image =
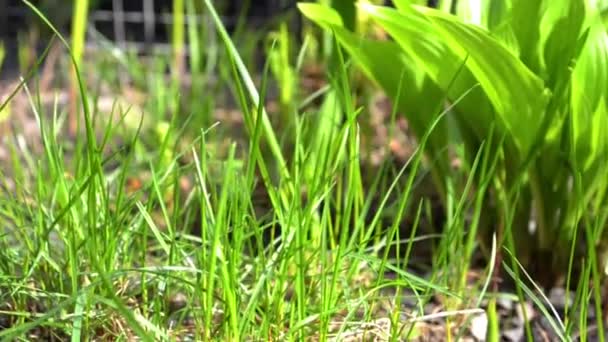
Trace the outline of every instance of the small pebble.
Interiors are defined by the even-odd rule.
[[[470,330],[472,335],[479,341],[485,341],[487,336],[488,320],[486,313],[474,316],[471,320]]]

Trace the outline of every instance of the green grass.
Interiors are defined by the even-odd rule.
[[[111,83],[113,74],[91,75],[86,60],[77,75],[85,127],[73,140],[64,136],[67,107],[41,105],[34,80],[23,84],[21,95],[27,98],[39,124],[41,151],[19,141],[18,134],[6,140],[11,163],[0,168],[0,340],[61,339],[175,340],[190,336],[195,340],[341,340],[358,335],[394,341],[426,336],[428,326],[439,326],[446,340],[455,341],[465,335],[473,316],[486,315],[489,320],[488,341],[500,338],[497,299],[530,301],[562,340],[586,336],[590,300],[599,316],[597,329],[602,333],[600,300],[601,272],[594,246],[595,235],[605,223],[601,217],[585,223],[585,241],[573,241],[566,282],[577,291],[568,299],[565,317],[557,315],[533,275],[528,274],[513,254],[515,242],[492,233],[484,238],[478,230],[491,191],[496,191],[498,155],[493,146],[501,144],[500,137],[490,134],[473,157],[441,180],[446,187],[442,221],[432,209],[437,200],[426,196],[430,169],[436,161],[422,154],[434,129],[447,120],[451,108],[438,110],[429,128],[421,134],[410,158],[399,166],[390,160],[370,168],[365,159],[367,137],[363,131],[369,108],[358,105],[366,100],[352,86],[356,74],[340,49],[335,48],[338,68],[328,76],[329,86],[319,95],[320,105],[299,107],[310,99],[294,90],[281,93],[282,115],[289,119],[290,127],[277,127],[264,106],[272,83],[294,89],[306,51],[288,51],[289,37],[283,26],[271,48],[277,54],[266,62],[260,82],[229,36],[208,1],[205,13],[215,20],[221,41],[189,45],[195,92],[184,100],[178,85],[140,61],[121,53],[103,62],[109,70],[126,70],[145,87],[147,100],[140,108],[116,102],[109,113],[95,105],[103,82]],[[215,99],[229,88],[242,114],[244,135],[235,135],[228,122],[215,122],[212,115]],[[210,36],[204,29],[189,25],[186,32],[175,32],[177,48],[184,52],[184,35],[196,42]],[[506,202],[504,231],[511,231],[515,207],[527,198],[515,196]],[[500,288],[494,276],[509,277],[514,289]],[[574,259],[576,243],[586,246],[586,260]],[[154,61],[160,71],[175,61],[170,56]],[[220,70],[219,86],[210,85],[214,67]],[[429,315],[424,306],[433,304],[441,311]],[[196,12],[191,2],[185,1],[186,14]],[[527,338],[532,340],[532,325],[526,324]],[[468,92],[453,101],[453,107],[468,96]],[[482,257],[482,266],[471,261]],[[580,269],[576,278],[571,269]]]

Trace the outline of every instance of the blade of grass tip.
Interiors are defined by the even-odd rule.
[[[117,189],[119,189],[116,196],[114,200],[117,209],[122,207],[123,198],[126,192],[121,189],[125,189],[125,185],[127,181],[128,171],[135,155],[135,149],[134,147],[138,140],[140,136],[141,130],[143,126],[143,115],[141,115],[137,129],[133,135],[133,137],[127,146],[132,147],[127,150],[127,154],[122,163],[119,178]]]
[[[286,191],[279,190],[275,190],[273,183],[272,185],[270,174],[263,158],[257,158],[257,163],[262,180],[265,186],[273,208],[275,208],[274,214],[279,217],[279,221],[283,221],[283,210],[280,208],[287,208],[289,205]],[[263,125],[263,117],[258,116],[254,125],[253,115],[251,114],[241,82],[237,79],[235,83],[236,92],[242,109],[244,113],[244,120],[250,132],[255,130],[254,129],[255,124]],[[286,180],[287,186],[291,186],[289,171],[285,170],[282,179]],[[234,75],[238,75],[238,71],[235,63],[230,63]],[[259,144],[253,146],[257,151],[256,155],[261,155]],[[263,114],[264,110],[263,106],[256,106],[257,110]]]
[[[480,292],[476,305],[478,307],[480,307],[483,300],[491,282],[494,271],[495,264],[497,252],[497,247],[496,232],[492,236],[492,244],[491,255],[488,272],[488,276]]]
[[[40,113],[38,109],[39,107],[35,105],[34,101],[27,84],[23,84],[23,88],[30,103],[31,108],[38,125],[42,141],[45,154],[51,169],[51,179],[57,180],[55,188],[57,199],[61,207],[65,207],[69,201],[69,194],[70,190],[68,185],[64,176],[64,169],[62,164],[58,155],[59,148],[57,145],[55,137],[51,137],[47,131]],[[79,221],[80,221],[78,213],[72,210],[72,218],[76,227],[80,226]],[[78,231],[80,239],[82,237],[82,232]]]
[[[295,69],[298,75],[300,72],[304,62],[304,60],[306,56],[306,51],[308,47],[311,38],[307,35],[304,38],[302,45],[298,53],[296,60]],[[1,59],[0,61],[0,66],[1,64]]]
[[[202,132],[200,135],[200,145],[201,157],[199,157],[195,147],[192,147],[192,155],[196,171],[196,178],[202,192],[201,194],[204,200],[201,205],[201,224],[206,225],[208,220],[211,225],[215,225],[215,217],[211,201],[212,193],[208,190],[206,181],[208,168],[206,157],[206,132]],[[206,231],[201,230],[202,237],[206,236]]]
[[[44,50],[40,57],[36,61],[36,62],[29,72],[28,72],[26,76],[21,78],[19,83],[0,105],[0,112],[2,112],[5,108],[27,82],[35,75],[36,75],[41,66],[52,47],[55,40],[55,35],[53,35]]]
[[[139,200],[136,205],[139,210],[140,214],[142,215],[160,246],[165,254],[168,255],[170,254],[170,247],[166,242],[162,232],[160,230],[147,210]]]
[[[101,151],[98,150],[91,120],[91,115],[86,91],[79,68],[78,57],[74,53],[79,51],[73,51],[68,43],[54,26],[50,22],[33,4],[26,0],[22,0],[57,36],[66,48],[70,56],[74,72],[79,89],[80,98],[84,114],[86,133],[86,143],[87,153],[86,158],[88,165],[90,176],[86,183],[88,185],[82,188],[82,192],[88,190],[89,205],[95,207],[95,200],[99,189],[95,186],[97,177],[103,174],[103,171],[100,159],[101,157]],[[97,218],[97,211],[91,210],[88,216],[89,222],[89,226],[94,227],[94,222]],[[73,286],[73,291],[77,291],[77,286]]]
[[[297,109],[300,111],[303,110],[314,102],[319,98],[328,93],[331,88],[331,84],[327,84],[315,91],[303,100],[302,100]]]
[[[256,115],[253,119],[253,130],[250,136],[250,146],[247,173],[248,186],[252,189],[254,185],[254,179],[255,167],[258,162],[258,159],[261,159],[259,145],[260,147],[260,142],[262,130],[263,116],[263,106],[257,106]],[[260,97],[258,103],[264,103],[267,87],[267,80],[270,68],[270,60],[266,60],[262,76],[261,91],[259,95]],[[274,40],[271,47],[271,50],[275,48],[276,40]]]
[[[252,5],[252,1],[250,0],[244,0],[239,3],[241,3],[241,7],[239,10],[239,14],[238,14],[235,27],[234,32],[235,37],[241,37],[245,31],[246,30],[247,18],[247,14],[250,9]]]
[[[67,50],[74,68],[76,79],[79,87],[79,91],[84,114],[87,142],[87,154],[89,165],[93,174],[102,173],[101,166],[99,162],[95,137],[91,120],[89,105],[87,98],[87,94],[81,74],[79,70],[79,65],[70,45],[56,28],[39,9],[27,0],[22,0],[43,22],[60,40]]]
[[[112,134],[115,130],[114,124],[115,120],[114,116],[117,109],[118,99],[115,99],[112,104],[111,108],[107,122],[104,129],[100,145],[98,150],[104,150],[108,142],[112,136]],[[132,107],[130,105],[126,110],[122,117],[124,117],[128,114]],[[98,98],[94,98],[94,103],[98,102]],[[97,120],[94,117],[93,121]]]
[[[220,18],[210,0],[205,0],[205,4],[208,9],[227,48],[230,56],[235,64],[241,76],[250,95],[250,97],[256,107],[261,106],[263,107],[263,104],[259,103],[259,95],[254,83],[248,71],[230,37],[222,23]],[[265,109],[262,109],[262,121],[264,132],[270,148],[279,166],[279,172],[288,178],[288,170],[286,161],[282,154],[281,149]]]

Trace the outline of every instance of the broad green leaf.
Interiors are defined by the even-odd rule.
[[[393,10],[376,7],[371,7],[378,10],[369,12],[376,21],[380,22],[383,28],[391,34],[403,52],[413,63],[412,68],[417,68],[428,75],[443,92],[447,93],[449,100],[454,101],[472,88],[476,87],[477,82],[463,65],[466,58],[455,55],[434,33],[435,29],[430,22],[420,15],[410,10],[399,13]],[[472,113],[481,110],[489,115],[479,116],[474,114],[461,116],[458,121],[469,123],[462,127],[465,131],[464,140],[471,142],[482,139],[494,119],[491,114],[493,109],[482,91],[475,91],[460,101],[456,106],[455,114],[460,113]],[[396,14],[398,17],[394,20],[390,17]],[[430,120],[423,116],[423,120]]]
[[[356,13],[355,0],[331,0],[331,6],[339,13],[343,23],[346,28],[352,31],[356,31],[356,25],[357,17]]]
[[[510,10],[511,8],[511,0],[494,0],[489,2],[486,15],[487,19],[487,29],[492,32],[495,32],[495,30],[507,24],[511,14]]]
[[[409,9],[411,5],[412,5],[411,0],[393,0],[393,3],[396,9],[399,10]]]
[[[585,17],[585,6],[582,0],[571,0],[567,8],[567,12],[553,23],[544,47],[544,60],[546,68],[545,80],[547,84],[554,92],[558,91],[562,84],[568,80],[570,75],[569,66],[573,60],[577,58],[577,48],[579,45],[579,38],[582,34],[581,30]]]
[[[590,147],[589,150],[589,154],[584,162],[585,171],[599,163],[604,165],[607,159],[608,148],[605,134],[608,130],[608,112],[606,102],[603,97],[593,114],[592,119],[587,128],[589,139],[588,143]],[[593,176],[605,177],[605,170],[599,170],[601,174],[597,174]],[[579,144],[580,147],[583,144]]]
[[[399,44],[404,50],[417,56],[425,66],[430,75],[442,89],[446,89],[463,60],[467,59],[466,68],[480,85],[495,110],[500,125],[506,128],[522,155],[527,153],[539,129],[547,99],[542,80],[535,75],[511,53],[485,31],[477,27],[460,23],[456,18],[435,10],[417,7],[421,13],[403,10],[399,12],[391,9],[365,5],[360,7],[371,15]],[[478,109],[468,114],[475,118],[468,121],[473,125],[481,121],[482,127],[471,127],[482,135],[486,133],[490,122],[495,119],[487,112],[482,112]]]
[[[494,27],[489,34],[499,42],[508,50],[515,56],[520,56],[520,47],[515,33],[511,25],[505,23]]]
[[[327,29],[331,26],[337,26],[342,27],[343,25],[342,19],[339,13],[335,10],[329,7],[318,4],[312,3],[298,3],[297,5],[302,14],[323,27]]]
[[[519,57],[530,69],[538,74],[541,64],[539,54],[540,29],[538,25],[541,19],[542,15],[541,9],[542,1],[514,0],[511,15],[511,26],[518,41],[519,51]]]
[[[528,152],[542,122],[542,115],[548,100],[543,81],[534,74],[517,58],[486,32],[476,27],[462,24],[438,11],[425,10],[424,13],[431,18],[440,29],[450,47],[456,50],[460,49],[462,54],[468,54],[467,67],[482,87],[499,115],[524,155]]]
[[[598,158],[605,158],[607,146],[606,132],[608,132],[608,126],[606,110],[607,103],[606,92],[608,88],[608,35],[600,21],[599,16],[593,23],[587,40],[580,57],[577,61],[572,80],[572,118],[574,146],[578,165],[584,170],[589,169]]]
[[[410,9],[402,8],[399,14],[402,20],[395,23],[388,20],[384,27],[395,39],[407,57],[412,61],[405,64],[420,72],[425,72],[436,85],[440,89],[447,95],[447,99],[453,102],[458,101],[451,110],[460,137],[465,144],[466,149],[470,155],[474,155],[479,147],[480,143],[487,137],[487,133],[492,126],[497,126],[504,131],[504,125],[497,121],[491,104],[468,69],[463,67],[465,62],[466,58],[455,55],[438,37],[432,24],[418,13],[414,12]],[[425,126],[422,122],[431,122],[431,117],[419,113],[414,119],[408,115],[408,119],[422,121],[418,126]],[[383,63],[385,57],[378,56],[379,63]],[[426,96],[418,102],[430,101]],[[388,64],[384,63],[380,67],[386,70]],[[400,21],[411,25],[400,25]],[[393,68],[388,68],[390,72],[394,72]],[[478,111],[486,115],[477,115]],[[431,143],[435,142],[431,137]]]
[[[430,79],[425,74],[423,68],[417,66],[416,61],[407,56],[396,43],[388,41],[377,41],[363,38],[341,27],[325,20],[327,16],[321,13],[328,13],[318,5],[309,4],[303,14],[321,26],[334,31],[336,38],[366,75],[380,85],[389,97],[394,100],[401,113],[405,114],[412,129],[417,136],[422,136],[433,121],[435,115],[440,112],[444,92]],[[436,127],[427,144],[427,150],[436,162],[440,172],[447,172],[447,147],[448,136],[445,121]],[[439,157],[440,153],[445,155]]]
[[[438,113],[441,106],[442,91],[415,66],[415,62],[402,52],[397,44],[390,42],[386,42],[357,38],[357,36],[343,29],[335,28],[335,35],[368,76],[376,81],[386,92],[389,97],[398,100],[398,106],[407,117],[416,133],[422,135],[432,121],[432,116]],[[436,147],[443,148],[445,145]]]
[[[526,54],[524,50],[521,57],[539,77],[543,78],[546,86],[552,92],[552,96],[544,114],[543,121],[537,139],[540,144],[534,153],[538,153],[535,172],[540,176],[538,182],[542,187],[546,198],[553,199],[561,198],[556,192],[567,180],[569,171],[564,169],[568,158],[567,146],[568,141],[564,123],[570,113],[569,104],[571,94],[570,83],[573,62],[580,53],[586,35],[581,33],[581,27],[584,17],[584,8],[579,0],[571,1],[557,0],[552,8],[549,3],[540,1],[536,4],[525,2],[519,2],[515,8],[513,26],[521,29],[519,39],[526,50],[534,49],[534,54]],[[526,25],[526,11],[539,12],[543,19],[537,18],[535,24],[523,29]],[[557,201],[553,200],[544,204],[543,209],[555,204],[558,209]],[[549,216],[555,216],[548,210]]]

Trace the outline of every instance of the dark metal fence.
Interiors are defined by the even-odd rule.
[[[111,39],[121,41],[131,38],[135,41],[158,42],[167,38],[163,32],[173,23],[171,14],[172,0],[91,0],[89,26],[98,29]],[[214,0],[214,4],[223,16],[224,24],[229,28],[233,27],[240,15],[245,15],[247,22],[253,25],[263,24],[273,17],[295,7],[296,0]],[[0,0],[0,38],[5,40],[14,37],[17,33],[37,21],[33,17],[32,11],[20,0]],[[64,29],[68,27],[71,17],[72,0],[40,0],[31,2],[39,8],[55,24]],[[200,6],[203,1],[193,1]]]
[[[169,0],[90,0],[90,9],[88,21],[88,32],[101,33],[104,37],[123,47],[145,53],[170,51],[168,44],[173,17],[171,12],[173,1]],[[222,16],[222,20],[229,30],[234,28],[239,18],[244,18],[246,24],[258,28],[278,16],[294,10],[296,0],[213,0],[214,4]],[[0,40],[4,43],[7,53],[4,70],[8,68],[7,64],[14,64],[16,60],[18,35],[23,34],[36,24],[41,30],[45,30],[29,8],[20,0],[0,0]],[[29,0],[36,6],[60,29],[68,34],[72,13],[73,0]],[[203,25],[213,25],[204,15],[197,15],[186,18],[187,22],[193,22]],[[203,2],[199,0],[195,0],[196,6],[201,7]],[[89,44],[88,48],[95,48],[95,41]]]

